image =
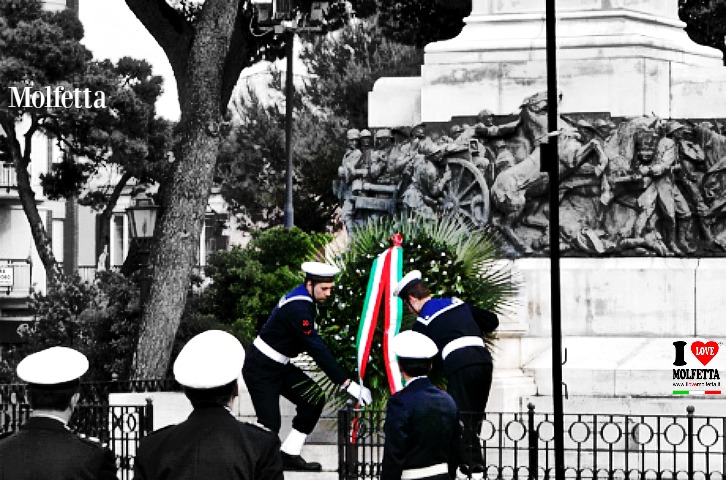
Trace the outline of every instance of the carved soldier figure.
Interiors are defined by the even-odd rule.
[[[366,129],[360,131],[360,147],[362,154],[362,158],[360,163],[359,168],[367,170],[366,172],[362,172],[362,176],[365,177],[369,175],[371,166],[371,157],[373,145],[373,140],[372,135],[370,131]]]
[[[407,208],[414,210],[423,215],[431,217],[434,215],[434,207],[446,184],[451,179],[451,171],[446,168],[442,176],[439,172],[439,168],[423,154],[416,154],[412,167],[411,183],[408,186],[402,196],[402,201]]]
[[[608,141],[616,129],[616,125],[612,121],[608,121],[604,119],[600,118],[595,121],[594,126],[597,132],[604,142]]]
[[[493,148],[495,156],[494,169],[494,178],[499,175],[499,173],[510,168],[515,165],[516,161],[515,157],[507,147],[506,141],[502,139],[498,139],[493,144]]]
[[[411,153],[411,142],[410,133],[406,127],[396,127],[391,130],[392,142],[392,146],[388,153],[387,160],[387,171],[394,181],[400,182],[407,164],[413,160]]]
[[[476,137],[485,139],[505,136],[513,133],[519,124],[519,119],[503,125],[494,125],[493,113],[491,111],[484,109],[477,116],[477,123],[474,127]]]
[[[388,169],[388,157],[394,145],[390,130],[385,128],[377,130],[375,137],[375,147],[371,154],[371,164],[369,178],[372,181],[383,184],[390,184],[395,181]]]
[[[687,131],[683,125],[675,121],[670,123],[673,130],[672,135],[678,146],[678,156],[680,168],[675,174],[676,185],[680,188],[686,198],[695,209],[696,223],[702,236],[706,250],[717,250],[723,247],[715,241],[710,229],[708,218],[709,208],[704,201],[700,186],[703,176],[703,172],[706,168],[704,152],[699,145],[684,137]],[[692,233],[688,236],[693,237],[692,225],[687,225],[686,230]]]
[[[422,154],[426,156],[436,155],[441,151],[441,147],[438,145],[427,136],[425,130],[426,124],[420,123],[412,128],[411,137],[412,135],[411,150],[411,154]]]
[[[343,221],[349,231],[353,226],[354,208],[352,185],[356,177],[356,170],[362,157],[362,152],[358,147],[359,145],[360,133],[357,129],[353,128],[348,130],[346,135],[348,144],[340,167],[338,171],[340,180],[337,192],[338,198],[342,202],[341,215]]]
[[[687,232],[686,228],[677,229],[677,220],[685,223],[690,221],[692,215],[689,207],[685,199],[673,181],[673,171],[679,168],[678,161],[678,147],[673,137],[673,133],[684,127],[676,122],[669,122],[665,129],[666,136],[660,139],[657,145],[656,154],[651,165],[640,165],[639,170],[646,179],[646,189],[638,198],[637,202],[639,210],[634,227],[634,233],[636,237],[641,236],[650,218],[658,206],[662,216],[665,243],[673,254],[682,255],[684,250],[690,251],[686,236]]]

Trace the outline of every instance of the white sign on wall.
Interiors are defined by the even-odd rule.
[[[0,266],[0,287],[12,287],[14,278],[14,268],[11,266]]]

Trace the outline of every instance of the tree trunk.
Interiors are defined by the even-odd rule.
[[[177,76],[181,112],[180,129],[182,138],[177,150],[178,161],[170,183],[164,190],[164,206],[156,234],[157,241],[151,254],[153,274],[150,293],[145,305],[132,376],[134,379],[161,378],[166,374],[174,339],[183,313],[190,284],[190,277],[204,221],[220,140],[218,134],[221,114],[223,71],[237,12],[237,8],[230,8],[229,0],[217,1],[207,0],[197,25],[184,77]]]
[[[123,189],[132,177],[132,173],[125,172],[115,187],[107,201],[103,211],[99,216],[97,220],[98,224],[98,229],[96,247],[96,259],[103,253],[105,247],[109,247],[110,237],[111,232],[110,223],[113,215],[113,211],[123,191]],[[104,266],[107,270],[111,268],[111,255],[109,251]]]
[[[3,129],[6,130],[11,156],[16,173],[20,201],[29,224],[33,240],[38,254],[46,272],[48,288],[52,288],[61,276],[62,272],[56,261],[52,248],[51,241],[44,226],[35,201],[35,193],[32,189],[30,175],[28,169],[30,163],[32,144],[31,140],[37,129],[37,124],[34,119],[32,125],[25,134],[24,151],[21,151],[14,124],[3,124]]]

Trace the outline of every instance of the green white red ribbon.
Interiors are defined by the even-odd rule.
[[[381,304],[384,302],[383,353],[389,387],[392,394],[402,389],[402,379],[396,356],[393,354],[391,341],[400,329],[402,314],[402,303],[400,299],[391,295],[394,285],[402,278],[402,250],[401,245],[403,240],[400,234],[395,234],[391,239],[394,245],[379,255],[374,261],[372,265],[357,337],[357,364],[360,380],[363,381],[380,310]]]

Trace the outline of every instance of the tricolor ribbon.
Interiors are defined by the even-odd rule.
[[[397,233],[391,239],[394,245],[379,255],[374,261],[372,265],[357,337],[357,366],[361,383],[364,378],[381,305],[384,304],[383,356],[390,390],[393,395],[402,388],[402,380],[396,357],[392,350],[392,339],[399,332],[402,315],[402,304],[401,300],[392,296],[392,292],[395,285],[402,277],[402,236]]]
[[[398,298],[392,296],[394,286],[402,277],[402,236],[397,233],[390,238],[394,245],[383,252],[373,261],[362,312],[357,339],[357,364],[360,382],[362,386],[370,353],[372,343],[379,315],[381,304],[384,303],[383,353],[389,387],[392,395],[403,388],[402,377],[395,354],[392,349],[392,339],[399,332],[402,316],[402,301]],[[357,436],[357,422],[354,421],[351,435],[354,444]]]

